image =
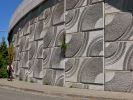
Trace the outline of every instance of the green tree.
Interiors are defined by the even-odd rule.
[[[11,64],[12,64],[15,53],[14,55],[14,48],[13,43],[10,43],[8,49],[8,63]]]
[[[4,37],[3,36],[2,41],[0,44],[0,77],[4,78],[7,77],[6,66],[7,68],[7,55],[8,55],[6,42]]]

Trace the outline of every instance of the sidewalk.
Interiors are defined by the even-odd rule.
[[[54,86],[42,85],[36,83],[32,83],[21,81],[15,80],[11,82],[6,80],[7,79],[0,79],[0,87],[12,88],[12,89],[24,91],[34,93],[38,93],[46,95],[59,96],[65,97],[68,98],[73,98],[73,100],[77,100],[80,99],[82,100],[82,98],[88,98],[88,100],[133,100],[133,94],[129,93],[112,92],[98,91],[89,90],[83,89],[72,88],[58,87]]]

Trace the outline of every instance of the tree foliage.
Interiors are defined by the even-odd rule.
[[[7,65],[7,58],[8,52],[7,51],[7,47],[6,43],[5,38],[2,38],[2,42],[0,44],[0,77],[4,78],[7,77],[6,67]]]
[[[14,48],[13,43],[10,43],[9,47],[8,48],[8,63],[11,64],[12,64],[12,63],[14,56]]]

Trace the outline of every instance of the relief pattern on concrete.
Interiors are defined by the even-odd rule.
[[[36,82],[47,85],[51,85],[71,87],[78,88],[100,90],[112,91],[131,92],[133,91],[133,71],[132,73],[133,67],[133,41],[133,24],[132,13],[133,9],[131,5],[132,0],[116,0],[105,0],[105,2],[102,0],[54,0],[54,2],[50,4],[53,0],[49,0],[42,4],[37,8],[32,11],[25,17],[14,27],[13,32],[13,37],[12,42],[14,43],[15,49],[14,48],[15,54],[13,65],[15,66],[15,74],[19,79],[33,82]]]

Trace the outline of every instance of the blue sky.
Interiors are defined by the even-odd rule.
[[[4,37],[5,37],[7,41],[8,32],[8,28],[11,17],[16,8],[20,3],[22,0],[0,0],[0,42],[3,36]],[[6,32],[1,32],[1,30],[5,31]]]

